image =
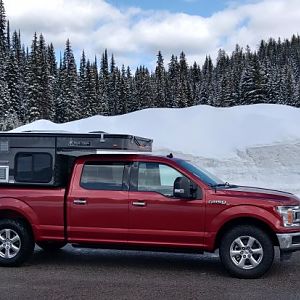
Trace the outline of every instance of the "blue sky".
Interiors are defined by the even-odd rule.
[[[213,13],[220,10],[224,9],[227,5],[227,1],[217,0],[156,0],[124,0],[126,1],[118,0],[108,0],[113,5],[121,8],[133,6],[139,7],[146,10],[167,10],[171,12],[183,12],[189,14],[194,14],[204,16],[209,16]],[[243,0],[238,2],[244,2]]]
[[[133,6],[139,7],[146,10],[166,10],[174,13],[176,12],[189,14],[194,15],[199,15],[205,17],[209,17],[214,13],[223,10],[228,7],[232,7],[249,3],[259,2],[256,0],[218,0],[149,0],[109,0],[108,2],[117,7],[121,8],[125,8]]]
[[[300,0],[146,0],[18,0],[4,0],[7,16],[10,21],[11,29],[21,29],[24,44],[30,45],[34,32],[43,33],[48,43],[52,42],[57,50],[64,50],[65,41],[69,38],[78,58],[83,48],[89,58],[93,59],[95,55],[99,58],[105,49],[114,54],[118,65],[129,65],[134,69],[141,64],[154,68],[157,52],[161,50],[167,64],[172,54],[179,55],[181,51],[185,52],[189,63],[197,62],[202,65],[206,55],[211,55],[215,59],[219,49],[225,49],[229,54],[238,43],[243,47],[249,45],[252,49],[256,49],[261,39],[278,38],[284,39],[300,32]]]

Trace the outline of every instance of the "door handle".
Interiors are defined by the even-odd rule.
[[[88,202],[86,200],[82,199],[76,199],[72,202],[76,205],[84,205]]]
[[[146,203],[143,201],[136,201],[132,202],[133,207],[134,206],[138,206],[143,207],[141,206],[146,206]]]

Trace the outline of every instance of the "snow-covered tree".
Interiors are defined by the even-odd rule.
[[[66,43],[63,59],[60,70],[59,78],[61,87],[59,92],[57,104],[56,117],[57,122],[65,122],[74,120],[78,118],[80,114],[79,107],[78,77],[76,64],[75,60],[69,39],[68,39]]]

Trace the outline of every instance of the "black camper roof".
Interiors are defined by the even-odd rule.
[[[152,152],[152,139],[132,135],[122,134],[114,134],[106,133],[101,131],[85,133],[78,133],[63,131],[25,131],[23,132],[0,132],[0,149],[13,147],[14,148],[54,148],[58,151],[93,150],[117,150],[145,152]]]

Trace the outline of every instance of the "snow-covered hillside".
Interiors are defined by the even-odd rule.
[[[171,151],[177,155],[188,159],[207,168],[226,180],[232,182],[262,186],[286,190],[300,194],[300,109],[281,105],[257,105],[228,108],[215,108],[207,106],[198,106],[181,109],[149,109],[125,115],[112,117],[97,116],[63,124],[55,124],[49,121],[41,120],[18,128],[14,131],[35,130],[63,130],[77,132],[85,132],[100,130],[112,133],[127,133],[154,138],[154,151],[165,154]]]

